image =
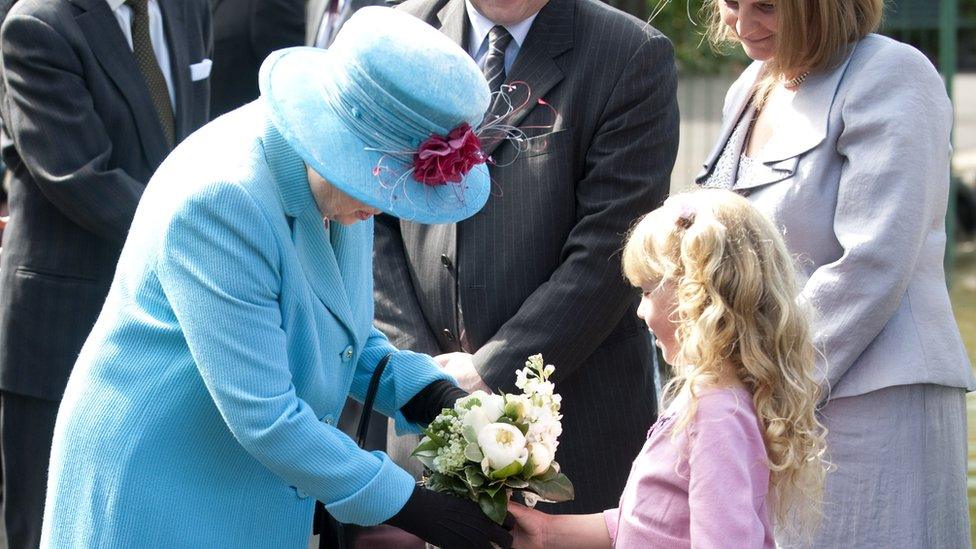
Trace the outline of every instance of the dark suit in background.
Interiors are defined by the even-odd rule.
[[[261,64],[267,55],[272,51],[286,47],[303,45],[305,30],[305,0],[211,0],[213,7],[213,23],[214,45],[210,108],[211,119],[256,99],[259,94],[257,74]]]
[[[508,74],[507,82],[525,81],[532,91],[529,106],[510,121],[530,137],[521,155],[509,141],[487,148],[498,164],[489,168],[496,191],[481,212],[459,224],[423,226],[381,216],[376,225],[375,279],[377,325],[400,347],[435,355],[459,351],[474,353],[474,366],[489,388],[515,392],[515,372],[531,354],[540,353],[554,366],[557,391],[563,395],[564,430],[556,457],[576,486],[577,501],[545,509],[560,512],[595,512],[615,506],[656,411],[651,369],[652,349],[647,328],[635,314],[640,295],[622,278],[619,253],[625,233],[635,219],[659,205],[666,196],[678,142],[678,117],[675,67],[671,42],[647,24],[595,0],[550,0],[537,15]],[[467,49],[464,39],[468,24],[463,0],[410,0],[399,7],[427,21]],[[409,442],[391,441],[391,453],[407,455]],[[535,102],[543,97],[559,114]]]
[[[343,23],[357,10],[363,7],[373,5],[386,5],[385,0],[308,0],[307,5],[305,44],[309,46],[328,47]],[[322,23],[329,21],[326,17],[331,2],[335,2],[336,13],[333,17],[331,33],[323,43],[319,43],[320,32]]]
[[[11,219],[4,234],[0,270],[0,428],[5,474],[6,528],[12,548],[38,545],[43,507],[47,461],[55,416],[69,373],[106,297],[122,245],[147,180],[171,150],[145,80],[117,19],[105,0],[21,0],[12,8],[0,32],[3,84],[0,88],[4,160],[12,174],[10,194]],[[209,96],[206,59],[210,57],[211,31],[210,10],[206,0],[158,0],[170,62],[174,131],[177,142],[207,121]]]

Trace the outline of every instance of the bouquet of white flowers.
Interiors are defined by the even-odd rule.
[[[476,501],[487,515],[500,525],[504,520],[512,491],[523,491],[527,503],[532,504],[539,500],[551,502],[567,501],[574,497],[572,482],[560,471],[554,457],[561,431],[560,395],[554,393],[554,384],[549,380],[555,366],[544,364],[541,354],[529,358],[524,369],[518,371],[516,385],[523,394],[490,394],[480,391],[458,400],[452,409],[445,408],[424,432],[424,436],[413,453],[428,468],[423,481],[428,488]]]

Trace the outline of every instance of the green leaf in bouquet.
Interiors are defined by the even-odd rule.
[[[473,442],[466,445],[464,452],[465,458],[471,461],[479,464],[484,459],[484,455],[479,445]]]
[[[465,441],[469,443],[477,443],[477,433],[473,425],[468,424],[462,426],[462,435]]]
[[[426,429],[422,431],[428,441],[432,442],[436,444],[435,448],[443,446],[447,444],[446,439],[438,434],[435,430],[430,429]]]
[[[454,476],[433,472],[426,479],[424,485],[437,492],[448,493],[464,497],[467,497],[469,493],[468,489],[464,481]]]
[[[506,467],[492,472],[490,476],[495,479],[504,479],[516,475],[522,471],[522,465],[518,461],[514,461]]]
[[[483,512],[490,518],[499,525],[503,524],[507,513],[507,508],[509,497],[508,492],[504,490],[500,490],[493,495],[489,495],[483,492],[478,498],[478,502]]]
[[[479,467],[472,467],[466,467],[464,471],[465,476],[470,487],[474,488],[478,488],[484,485],[488,481],[481,472]]]
[[[505,488],[505,480],[492,480],[488,486],[484,490],[489,496],[493,497],[501,490]]]
[[[552,479],[544,481],[536,478],[527,480],[529,485],[528,490],[532,491],[544,499],[553,502],[560,502],[574,499],[574,488],[571,481],[563,473],[557,473]]]
[[[436,456],[436,452],[426,452],[416,453],[416,452],[411,455],[419,460],[423,464],[429,469],[434,470],[434,459]]]
[[[473,407],[482,405],[481,399],[475,395],[469,395],[464,397],[455,403],[456,405],[460,405],[460,407],[467,410],[471,410]]]
[[[443,446],[443,443],[439,443],[435,440],[428,436],[421,440],[420,444],[415,448],[411,455],[413,456],[417,456],[425,452],[434,451]]]
[[[529,487],[529,482],[517,476],[508,477],[505,481],[505,486],[509,488],[518,490],[525,489]]]

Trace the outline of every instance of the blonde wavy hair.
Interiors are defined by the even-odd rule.
[[[832,68],[843,60],[848,47],[878,29],[882,22],[885,0],[775,0],[777,22],[776,43],[773,58],[765,63],[763,76],[756,84],[756,96],[760,106],[775,86],[781,81],[792,77],[803,71],[815,73]],[[721,52],[731,45],[739,44],[735,32],[723,23],[720,6],[725,0],[705,0],[702,6],[702,15],[707,19],[706,36],[715,50]]]
[[[676,325],[677,354],[674,361],[674,377],[665,388],[663,400],[668,404],[680,394],[687,395],[689,405],[675,423],[675,437],[695,416],[698,389],[717,382],[730,369],[750,392],[761,426],[770,472],[770,502],[778,535],[809,537],[820,521],[824,479],[828,468],[825,456],[826,430],[814,413],[821,389],[815,377],[814,350],[806,312],[797,302],[799,288],[791,256],[776,228],[744,198],[727,190],[703,189],[673,196],[661,207],[644,216],[630,232],[623,253],[623,273],[634,286],[651,287],[669,282],[676,288],[676,308],[671,319]]]

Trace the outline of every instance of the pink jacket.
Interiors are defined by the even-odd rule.
[[[695,418],[674,442],[670,439],[676,414],[685,408],[686,403],[675,401],[662,415],[648,433],[648,439],[634,462],[618,508],[605,511],[604,515],[614,546],[622,548],[770,548],[775,547],[768,506],[769,470],[766,464],[766,453],[756,413],[749,394],[743,387],[700,390]]]

